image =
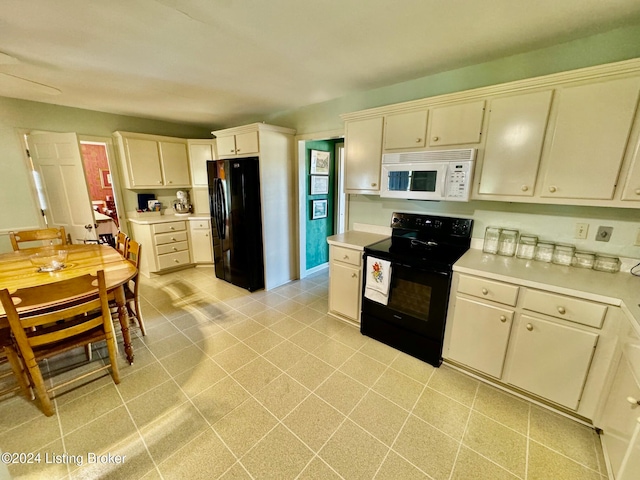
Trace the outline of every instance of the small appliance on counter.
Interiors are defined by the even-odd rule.
[[[176,193],[177,199],[173,201],[173,205],[172,205],[176,215],[190,215],[192,207],[189,201],[188,194],[186,191],[177,191]]]

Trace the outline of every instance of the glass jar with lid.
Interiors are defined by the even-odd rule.
[[[597,254],[595,260],[594,266],[594,270],[612,273],[617,273],[620,269],[620,262],[619,258],[607,255]]]
[[[552,262],[555,264],[564,265],[571,265],[575,250],[575,245],[559,244],[555,244],[554,250],[552,258]]]
[[[538,241],[538,236],[522,234],[519,239],[516,255],[518,258],[527,259],[533,259],[535,254],[535,248]]]
[[[499,241],[501,229],[497,227],[486,227],[483,248],[483,252],[488,253],[494,254],[498,253]]]
[[[539,241],[536,246],[534,259],[538,261],[545,262],[551,262],[552,260],[555,244],[550,242],[543,241]]]
[[[595,261],[595,257],[596,257],[595,253],[583,251],[576,251],[573,258],[572,265],[579,268],[585,268],[589,269],[593,268]]]
[[[499,241],[498,254],[505,256],[513,256],[516,250],[519,231],[515,230],[508,229],[504,229],[500,232]]]

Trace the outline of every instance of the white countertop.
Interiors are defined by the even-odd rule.
[[[621,307],[630,319],[635,321],[636,330],[640,330],[640,278],[625,272],[611,273],[535,261],[484,253],[480,250],[470,249],[452,266],[455,272],[480,275],[487,278],[509,282],[533,288],[542,289]]]
[[[193,220],[208,220],[211,218],[209,216],[200,214],[191,214],[189,215],[164,215],[148,217],[128,218],[126,220],[136,224],[146,225],[178,221]]]
[[[364,250],[364,247],[385,239],[389,238],[390,235],[361,231],[351,230],[344,233],[327,237],[327,242],[331,245],[341,246],[358,250]]]

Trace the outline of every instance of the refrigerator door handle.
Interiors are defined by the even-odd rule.
[[[224,187],[221,179],[216,179],[215,196],[216,194],[216,218],[215,216],[218,232],[219,238],[222,240],[226,239],[226,201],[224,193]]]

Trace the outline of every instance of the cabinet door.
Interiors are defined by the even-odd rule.
[[[539,319],[522,314],[514,325],[514,335],[511,341],[506,380],[511,384],[576,411],[582,393],[598,337],[595,333]]]
[[[157,141],[133,138],[127,138],[126,141],[128,161],[131,174],[131,187],[153,186],[152,187],[162,186],[163,182],[158,144]]]
[[[164,176],[164,182],[165,186],[190,186],[190,176],[189,172],[187,147],[186,143],[170,142],[159,142]]]
[[[475,369],[497,378],[501,379],[514,311],[496,307],[486,304],[457,297],[452,322],[451,334],[448,353],[449,358]]]
[[[206,164],[207,160],[215,160],[214,140],[203,143],[190,141],[188,142],[189,146],[189,156],[192,179],[192,186],[208,186],[208,180]]]
[[[427,110],[423,111],[413,112],[385,116],[384,131],[384,149],[421,148],[425,146],[427,119]]]
[[[558,111],[555,123],[550,150],[548,154],[548,165],[543,185],[541,196],[548,197],[586,199],[612,199],[637,105],[640,86],[640,78],[627,78],[560,89],[558,93]]]
[[[486,141],[480,180],[479,194],[533,196],[551,102],[552,90],[545,91],[496,99],[492,100],[489,109],[488,127],[485,135]]]
[[[208,228],[191,228],[192,252],[194,263],[213,263],[212,242],[210,232]],[[204,222],[208,225],[208,222]]]
[[[336,262],[331,262],[330,268],[329,307],[330,311],[358,322],[360,317],[361,273],[360,269]]]
[[[235,141],[235,136],[231,135],[230,136],[218,137],[216,139],[217,145],[218,155],[222,156],[226,156],[235,155],[236,150]]]
[[[369,193],[379,192],[380,186],[380,175],[382,156],[383,117],[374,118],[347,122],[346,127],[345,177],[345,189],[347,193],[362,193],[362,191]]]
[[[430,130],[429,139],[429,146],[439,146],[480,143],[484,113],[485,100],[480,101],[443,107],[435,108],[431,110]]]
[[[633,159],[631,165],[630,170],[627,175],[627,179],[621,196],[622,200],[640,201],[640,139],[638,139],[635,146]],[[640,122],[640,117],[638,121]]]
[[[259,151],[259,144],[258,131],[235,135],[235,139],[236,155],[244,155],[257,154]]]

